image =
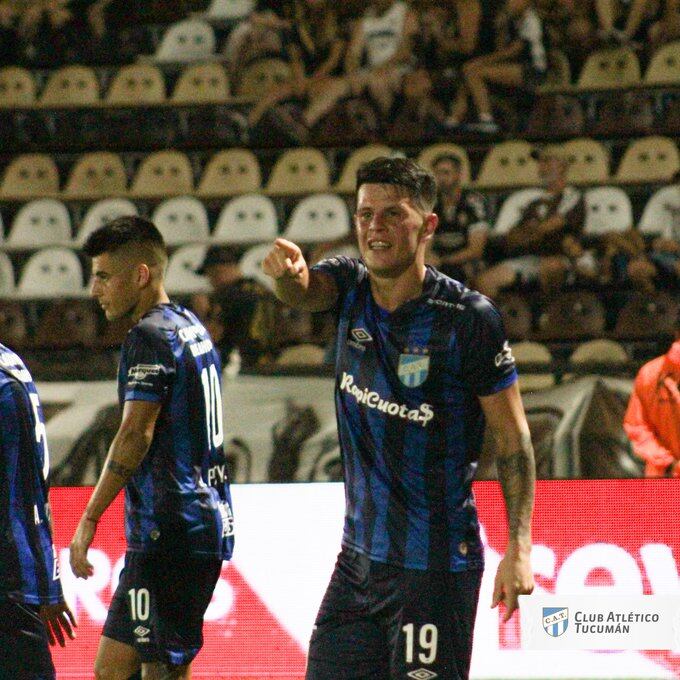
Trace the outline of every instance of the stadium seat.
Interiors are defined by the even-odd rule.
[[[646,71],[644,80],[646,84],[655,85],[676,85],[680,84],[680,41],[674,41],[659,48],[653,55]]]
[[[584,138],[578,138],[567,141],[561,145],[562,152],[567,158],[569,162],[567,173],[567,181],[575,185],[600,183],[608,181],[610,176],[610,161],[609,152],[603,144],[595,140]]]
[[[98,201],[90,206],[82,221],[77,233],[75,241],[77,245],[82,246],[90,234],[98,228],[118,217],[129,215],[138,215],[138,210],[134,203],[127,199],[121,198],[114,198]]]
[[[239,20],[248,16],[254,9],[256,4],[254,0],[212,0],[206,12],[206,16],[211,19],[224,20]]]
[[[577,291],[579,292],[565,292],[558,297],[547,303],[539,318],[537,337],[543,340],[551,339],[564,340],[584,339],[601,335],[605,326],[605,309],[595,294],[587,292]]]
[[[273,194],[292,195],[327,191],[330,184],[330,173],[326,157],[320,150],[308,147],[284,151],[278,158],[273,168],[267,184],[267,191]]]
[[[337,240],[347,236],[350,232],[351,227],[349,211],[346,202],[336,194],[315,194],[305,198],[296,204],[284,233],[284,238],[299,243],[318,243]]]
[[[131,194],[140,197],[167,196],[193,193],[193,175],[190,161],[184,153],[178,151],[169,150],[153,153],[146,157],[139,166],[132,185]]]
[[[198,18],[190,18],[175,23],[168,27],[153,57],[156,62],[184,62],[207,59],[214,55],[216,47],[216,40],[214,30],[208,22]]]
[[[244,68],[237,90],[237,96],[250,100],[257,100],[265,91],[289,81],[291,77],[291,68],[289,63],[277,58],[267,58],[258,60]]]
[[[471,180],[471,172],[469,159],[466,150],[462,147],[458,145],[450,143],[437,143],[425,147],[419,154],[416,161],[422,166],[431,169],[434,162],[437,158],[443,155],[449,155],[458,158],[461,164],[460,170],[461,182],[464,186],[470,184]]]
[[[262,271],[262,263],[271,248],[271,244],[261,244],[249,248],[241,257],[239,261],[239,267],[244,277],[252,278],[269,290],[273,289],[273,280]]]
[[[673,338],[677,327],[677,319],[678,301],[670,292],[643,293],[633,293],[617,315],[613,336],[619,339],[650,339]]]
[[[127,193],[127,175],[122,159],[118,154],[110,152],[94,152],[83,155],[72,168],[64,192],[66,196],[90,199],[123,194]]]
[[[125,105],[129,106],[152,105],[163,103],[166,98],[166,88],[164,75],[158,67],[152,64],[132,64],[121,67],[115,75],[109,87],[105,100],[108,105]]]
[[[95,344],[98,336],[97,315],[91,300],[69,300],[59,299],[51,302],[40,319],[35,333],[34,346],[58,349],[81,347],[89,347]]]
[[[0,298],[13,295],[15,287],[15,281],[14,270],[11,259],[7,253],[0,251]]]
[[[13,220],[12,227],[7,240],[7,245],[16,248],[40,248],[45,246],[70,243],[71,239],[71,218],[66,205],[60,201],[53,199],[37,199],[27,203],[20,208]]]
[[[540,343],[528,341],[523,341],[511,345],[512,353],[519,367],[519,377],[518,381],[521,392],[530,392],[552,388],[555,384],[555,377],[550,371],[553,358],[548,347]],[[522,370],[521,363],[528,363],[545,365],[546,369],[546,373],[532,373]]]
[[[310,365],[321,365],[324,363],[326,352],[323,348],[311,343],[303,343],[288,347],[281,351],[275,361],[276,364],[281,366]]]
[[[590,54],[581,71],[578,81],[578,89],[620,89],[630,87],[638,84],[640,80],[640,64],[637,56],[631,48],[620,48],[599,50]]]
[[[30,71],[24,68],[16,66],[6,66],[0,70],[0,108],[30,107],[35,104],[37,97],[37,88],[36,83]]]
[[[503,322],[507,336],[511,340],[525,340],[530,336],[532,329],[532,313],[529,305],[525,298],[519,295],[511,294],[503,294],[496,299],[496,304],[502,316]]]
[[[203,261],[208,247],[199,243],[181,246],[170,256],[165,279],[166,289],[169,293],[178,294],[186,294],[209,291],[209,284],[206,278],[195,273]]]
[[[5,198],[23,198],[53,195],[59,193],[59,176],[56,164],[49,155],[41,154],[24,154],[14,158],[6,168],[2,184],[1,195]]]
[[[618,364],[625,364],[630,358],[624,346],[614,340],[606,339],[593,339],[579,344],[570,356],[569,361],[572,365],[580,365],[596,363],[617,365]]]
[[[584,197],[586,214],[585,216],[584,235],[593,236],[599,236],[609,232],[624,232],[633,227],[633,213],[630,198],[624,190],[617,187],[598,187],[586,191]]]
[[[40,250],[33,254],[26,262],[21,272],[17,289],[21,296],[36,298],[47,298],[65,296],[78,297],[84,295],[82,266],[75,252],[66,248],[54,247]]]
[[[394,155],[394,151],[388,146],[381,144],[370,144],[354,150],[346,160],[344,164],[338,180],[332,189],[339,193],[353,194],[356,187],[356,174],[358,169],[362,164],[381,156],[390,156]]]
[[[643,234],[663,236],[670,239],[678,239],[680,230],[680,182],[657,190],[646,203],[639,225],[639,229]]]
[[[203,242],[208,240],[210,236],[209,224],[207,210],[201,201],[191,196],[181,196],[166,200],[157,206],[153,213],[151,220],[161,232],[167,245],[171,246],[195,242]]]
[[[192,65],[185,68],[180,75],[173,91],[172,101],[177,104],[204,104],[223,103],[229,98],[229,85],[227,75],[223,66],[217,62],[204,63]]]
[[[529,186],[539,184],[538,168],[536,160],[531,157],[532,148],[530,144],[524,141],[507,141],[494,145],[484,158],[476,183],[477,187],[511,187],[525,185]]]
[[[233,199],[225,205],[220,214],[213,235],[213,242],[218,244],[235,243],[248,244],[270,242],[278,236],[278,219],[275,207],[272,201],[269,197],[257,194],[247,194]]]
[[[96,104],[100,101],[99,86],[96,74],[92,68],[80,65],[70,65],[61,68],[51,74],[48,79],[39,101],[41,105],[56,108],[60,107],[91,106]]]
[[[677,147],[671,138],[658,136],[649,136],[632,142],[628,145],[617,171],[616,177],[619,182],[659,182],[671,180],[680,168],[680,157]]]
[[[517,190],[509,195],[503,203],[499,212],[491,234],[492,237],[505,234],[517,223],[521,217],[524,208],[543,194],[543,190],[534,188]]]
[[[258,159],[251,150],[234,148],[219,152],[211,157],[202,174],[197,192],[201,196],[227,196],[258,191],[261,187],[261,173]]]
[[[2,343],[14,349],[19,349],[25,345],[28,339],[28,325],[25,312],[20,302],[8,300],[0,300],[0,338],[2,338]]]

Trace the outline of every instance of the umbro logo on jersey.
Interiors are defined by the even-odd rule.
[[[432,680],[439,675],[428,669],[421,668],[407,673],[408,677],[412,678],[415,680]]]
[[[361,343],[365,343],[372,342],[372,336],[363,328],[355,328],[350,331],[351,336],[354,341]]]
[[[133,631],[138,638],[145,638],[151,631],[147,628],[141,625],[139,625]]]

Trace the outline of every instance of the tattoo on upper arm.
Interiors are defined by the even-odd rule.
[[[533,506],[535,479],[535,465],[530,437],[526,436],[521,449],[508,455],[497,456],[496,461],[499,481],[501,485],[507,509],[510,539],[514,539],[530,530],[531,517]]]
[[[126,479],[132,476],[134,470],[124,465],[119,462],[114,460],[109,460],[107,467],[110,472]]]

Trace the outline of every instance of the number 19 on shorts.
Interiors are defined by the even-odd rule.
[[[431,664],[435,662],[437,654],[438,634],[438,628],[433,624],[428,623],[424,624],[418,629],[412,622],[401,627],[405,637],[405,662],[409,664],[413,663],[417,651],[417,661],[422,664]]]

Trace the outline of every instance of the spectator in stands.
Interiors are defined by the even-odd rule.
[[[546,38],[542,21],[533,6],[531,0],[507,0],[504,9],[498,16],[497,28],[496,51],[469,60],[462,66],[463,83],[460,87],[447,122],[448,127],[456,128],[461,125],[468,113],[469,97],[473,100],[479,120],[469,126],[472,130],[491,133],[498,132],[499,126],[494,120],[488,86],[493,84],[533,90],[545,80],[548,66]]]
[[[484,265],[483,257],[489,230],[485,198],[477,192],[465,189],[461,185],[461,162],[457,156],[445,154],[435,158],[432,168],[438,187],[437,200],[433,211],[439,216],[439,224],[435,233],[429,261],[441,271],[455,279],[464,282],[469,282],[480,273]]]
[[[580,240],[584,222],[584,201],[582,193],[575,188],[567,185],[566,176],[568,161],[558,150],[545,149],[538,154],[539,172],[545,188],[543,194],[529,203],[522,211],[520,219],[503,238],[502,248],[509,259],[505,259],[480,274],[476,281],[476,288],[493,299],[501,290],[517,283],[528,284],[538,282],[544,291],[554,291],[563,285],[570,271],[575,271],[584,275],[596,274],[596,266],[592,254],[583,250]]]
[[[18,14],[14,4],[10,2],[0,2],[0,64],[4,65],[8,65],[16,63],[19,57],[18,48],[17,20]]]
[[[229,363],[233,349],[239,352],[241,365],[248,367],[257,364],[260,359],[271,351],[270,347],[275,338],[267,335],[274,335],[277,331],[275,321],[268,325],[269,317],[273,315],[272,306],[276,299],[254,279],[244,277],[239,265],[238,251],[229,247],[217,246],[209,249],[203,262],[195,272],[208,278],[212,291],[207,306],[206,325],[220,353],[222,361],[225,366]]]
[[[603,41],[616,44],[626,44],[635,41],[644,42],[648,31],[657,19],[661,18],[660,4],[659,0],[595,0],[595,7],[600,27],[599,36]]]
[[[648,34],[652,52],[663,44],[675,40],[680,39],[680,0],[666,0],[663,4],[663,8],[659,13],[658,19],[650,26]]]
[[[291,6],[291,27],[286,39],[286,53],[291,65],[292,75],[291,81],[277,86],[264,94],[251,110],[247,119],[252,128],[260,121],[264,113],[281,102],[293,98],[309,102],[309,107],[303,112],[300,131],[298,119],[284,120],[304,142],[308,131],[318,120],[317,107],[314,102],[326,92],[330,76],[339,76],[345,47],[345,43],[340,33],[337,13],[330,0],[294,0]]]
[[[645,477],[680,476],[680,392],[678,386],[680,382],[680,311],[679,311],[675,341],[667,353],[643,365],[636,377],[633,389],[625,416],[623,426],[631,442],[634,453],[645,461]]]

